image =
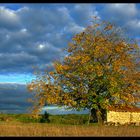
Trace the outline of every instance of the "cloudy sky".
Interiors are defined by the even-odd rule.
[[[113,22],[118,25],[120,25],[129,29],[129,31],[137,37],[139,37],[140,29],[140,4],[24,4],[20,4],[0,4],[0,82],[19,82],[25,83],[31,80],[32,77],[33,67],[36,66],[43,70],[45,68],[48,66],[52,67],[52,62],[63,57],[64,55],[63,50],[67,45],[73,35],[82,31],[86,26],[90,24],[93,16],[97,16],[103,20],[108,20]]]
[[[10,83],[17,83],[18,87],[25,84],[30,81],[33,77],[32,72],[33,74],[34,68],[32,67],[38,67],[42,70],[48,67],[52,68],[52,64],[55,60],[63,58],[65,54],[64,55],[63,49],[75,34],[80,32],[84,30],[84,28],[90,24],[93,16],[96,16],[102,20],[110,21],[121,27],[127,28],[127,31],[134,37],[138,39],[140,38],[140,4],[104,4],[54,4],[21,4],[23,3],[17,4],[0,4],[0,84],[0,94],[2,102],[6,104],[9,100],[12,101],[11,104],[16,100],[21,101],[19,105],[24,105],[22,103],[25,99],[26,94],[22,94],[22,96],[18,96],[18,92],[14,91],[15,87],[12,89],[10,86],[12,93],[11,95],[9,90],[8,92],[1,87],[6,87]],[[14,93],[16,92],[16,97],[12,97]],[[24,93],[26,89],[24,86]],[[1,103],[0,108],[2,108]]]

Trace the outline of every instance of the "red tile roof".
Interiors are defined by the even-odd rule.
[[[117,107],[109,106],[108,109],[109,111],[122,112],[140,112],[140,108],[136,107]]]

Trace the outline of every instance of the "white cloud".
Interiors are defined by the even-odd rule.
[[[132,36],[137,34],[138,36],[139,32],[140,34],[139,27],[138,19],[137,19],[139,15],[139,10],[136,4],[129,4],[125,3],[127,4],[121,3],[123,4],[119,4],[115,3],[117,4],[106,4],[100,12],[100,14],[103,20],[104,20],[114,23],[116,25],[126,29],[125,31],[130,34],[132,35]]]
[[[3,26],[9,25],[10,27],[10,25],[14,27],[14,26],[18,25],[20,21],[19,22],[19,18],[15,11],[13,10],[8,9],[4,7],[0,7],[0,22],[1,20],[0,24],[1,28]]]
[[[21,12],[22,14],[22,12],[26,12],[29,11],[29,7],[25,6],[24,6],[20,8],[15,12],[18,14]]]
[[[139,29],[140,27],[140,20],[136,19],[134,20],[132,20],[127,23],[126,23],[129,27],[134,28],[135,28]]]
[[[73,13],[74,19],[77,24],[81,26],[82,25],[88,26],[87,25],[91,20],[92,16],[97,16],[100,20],[100,16],[97,10],[96,11],[96,6],[95,8],[94,4],[76,4],[72,10],[70,11]]]
[[[38,47],[40,48],[38,49],[43,49],[45,46],[42,44],[41,43]]]
[[[74,23],[69,23],[68,26],[67,25],[64,29],[64,31],[74,34],[82,32],[85,28],[81,26],[80,26],[73,22]]]
[[[126,18],[130,18],[136,15],[138,12],[136,8],[136,4],[108,4],[104,7],[107,7],[105,8],[109,13],[110,11],[110,14],[120,15],[124,17],[125,15]]]
[[[13,10],[8,9],[4,7],[0,7],[0,17],[4,19],[15,20],[15,21],[18,20],[18,16],[17,16],[15,11]]]
[[[139,35],[140,33],[140,20],[138,19],[134,19],[129,21],[126,23],[127,28],[128,26],[129,32],[133,35],[131,36],[135,35]]]
[[[6,34],[6,40],[9,40],[10,39],[10,35]]]
[[[23,33],[26,33],[28,31],[26,30],[28,29],[25,28],[21,29],[22,34]]]
[[[72,17],[70,16],[70,12],[67,8],[63,6],[64,7],[58,8],[58,12],[61,12],[59,13],[63,15],[63,18],[67,19],[65,20],[69,19],[67,20],[72,20]]]

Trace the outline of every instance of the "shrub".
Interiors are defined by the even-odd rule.
[[[46,110],[45,112],[41,117],[39,122],[42,123],[47,123],[45,122],[49,123],[50,121],[49,116],[49,112],[48,114]]]

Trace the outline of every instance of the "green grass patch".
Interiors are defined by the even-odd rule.
[[[88,119],[88,115],[80,115],[74,114],[71,114],[67,115],[50,115],[49,118],[51,123],[62,124],[74,124],[72,125],[86,124]]]
[[[86,114],[68,114],[66,115],[49,115],[49,118],[50,122],[45,121],[42,119],[42,122],[45,123],[60,124],[65,124],[76,125],[87,124],[88,119],[88,115]],[[0,122],[6,121],[6,122],[10,121],[8,122],[16,122],[31,123],[41,123],[41,118],[42,118],[40,114],[40,118],[38,119],[32,117],[32,115],[28,114],[0,114]]]

